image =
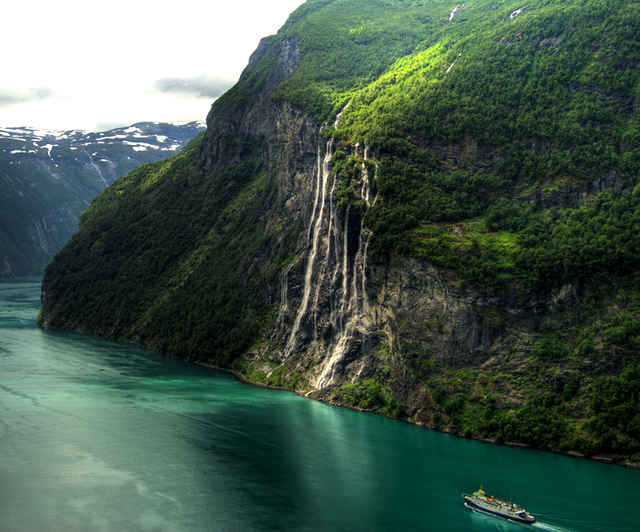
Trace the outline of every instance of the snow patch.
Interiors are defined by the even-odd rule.
[[[121,134],[117,134],[117,135],[108,136],[104,136],[100,137],[100,140],[111,140],[124,139],[128,138],[128,135]]]
[[[17,135],[31,135],[31,131],[30,130],[25,128],[20,128],[8,127],[3,129],[10,134],[10,136],[14,137]]]
[[[31,129],[33,136],[45,137],[49,137],[60,138],[66,136],[67,132],[59,130],[41,129]]]
[[[510,18],[514,18],[521,13],[522,13],[523,9],[522,8],[515,11],[510,14]]]
[[[179,121],[173,122],[170,124],[177,126],[184,126],[192,123],[198,128],[206,128],[206,122],[201,120],[198,120],[194,121],[190,121],[192,122],[184,121]]]
[[[51,151],[54,146],[59,146],[57,145],[47,144],[40,147],[43,149],[48,150],[48,154],[50,158],[51,156]]]
[[[134,150],[136,146],[139,147],[143,147],[146,149],[150,148],[152,149],[159,150],[160,148],[159,146],[147,143],[139,142],[124,141],[123,144],[126,145],[134,146]],[[140,150],[135,150],[138,151],[142,151]]]

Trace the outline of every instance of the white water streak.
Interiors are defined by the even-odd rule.
[[[467,7],[468,3],[466,3],[462,5],[454,8],[450,13],[449,17],[449,21],[451,21],[457,13],[466,7]]]
[[[349,223],[350,205],[345,212],[344,227],[344,235],[342,265],[342,291],[340,311],[340,331],[342,332],[344,328],[345,311],[347,307],[348,293],[348,239]]]
[[[323,163],[320,165],[320,153],[318,149],[318,165],[316,195],[316,200],[309,227],[308,234],[308,240],[311,239],[311,250],[307,264],[302,301],[296,317],[295,323],[285,349],[285,358],[289,356],[295,346],[295,339],[300,327],[302,320],[306,314],[312,287],[312,278],[314,269],[315,261],[318,251],[321,230],[324,217],[326,194],[326,188],[329,176],[329,163],[331,155],[333,140],[329,140]],[[316,212],[318,208],[319,203],[319,211],[316,217]],[[311,235],[312,227],[314,233]]]
[[[350,219],[353,215],[351,205],[345,211],[341,231],[335,204],[337,182],[334,178],[331,190],[326,190],[331,179],[330,162],[333,153],[333,140],[326,144],[326,151],[323,161],[318,149],[318,154],[314,202],[307,232],[307,244],[308,254],[301,300],[284,351],[285,361],[295,349],[297,340],[304,321],[312,332],[314,349],[318,349],[323,341],[327,342],[315,388],[321,388],[333,384],[338,369],[353,347],[353,343],[362,332],[365,312],[369,312],[369,303],[366,292],[367,251],[371,233],[365,227],[361,216],[357,249],[349,249]],[[366,166],[362,168],[360,194],[366,205],[370,206],[370,184]],[[281,297],[280,320],[284,320],[284,314],[289,308],[287,297],[288,269],[282,277],[283,287]],[[323,335],[318,321],[322,300],[328,297],[329,320],[323,324],[328,327]],[[364,152],[365,161],[369,159],[369,151],[365,145]],[[342,112],[336,118],[333,126],[337,128]]]
[[[352,265],[349,289],[348,241],[350,206],[345,214],[343,244],[342,271],[342,289],[339,316],[332,323],[338,324],[333,340],[328,350],[328,359],[324,366],[316,383],[316,388],[320,389],[333,383],[339,363],[344,360],[357,333],[359,324],[369,310],[369,302],[366,290],[366,263],[369,240],[371,234],[364,226],[364,216],[361,217],[358,248]],[[369,181],[365,165],[363,165],[362,197],[368,199]],[[368,157],[368,151],[365,146],[365,161]],[[360,273],[360,284],[357,280]]]
[[[100,168],[94,161],[92,156],[85,150],[83,150],[86,155],[88,156],[90,164],[91,164],[105,184],[105,188],[109,186],[108,182],[107,181],[104,177],[102,172]]]
[[[288,300],[288,276],[292,268],[297,262],[296,260],[289,264],[286,268],[281,275],[281,284],[282,288],[280,302],[280,307],[278,315],[277,322],[280,326],[283,323],[285,314],[289,307]]]
[[[38,244],[43,251],[47,252],[47,243],[45,235],[43,229],[38,221],[31,215],[30,216],[37,235]],[[42,222],[45,231],[48,231],[47,225],[45,220],[43,218]]]

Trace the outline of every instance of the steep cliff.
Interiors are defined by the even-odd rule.
[[[168,355],[234,370],[251,381],[287,388],[327,401],[380,412],[460,434],[637,462],[640,447],[638,271],[640,214],[637,99],[639,62],[637,8],[632,2],[532,2],[525,8],[509,1],[473,3],[309,0],[294,13],[279,33],[262,41],[237,85],[213,105],[202,140],[167,161],[141,167],[110,186],[81,217],[82,228],[45,272],[41,325],[102,334],[152,347]]]

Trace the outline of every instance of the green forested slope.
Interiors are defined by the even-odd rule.
[[[41,275],[45,267],[78,229],[78,217],[107,186],[141,164],[161,160],[177,152],[203,130],[203,124],[195,122],[181,125],[145,122],[102,132],[43,130],[31,127],[0,127],[0,278]]]
[[[267,90],[269,104],[287,103],[311,116],[337,144],[332,166],[337,183],[338,210],[365,206],[355,184],[366,165],[377,200],[366,210],[365,223],[374,232],[369,251],[373,257],[406,256],[429,260],[449,275],[451,290],[475,291],[496,301],[487,319],[495,330],[527,328],[521,339],[486,354],[501,362],[488,367],[449,367],[405,343],[403,352],[391,353],[428,392],[432,426],[483,437],[569,451],[629,458],[640,449],[640,279],[638,272],[640,253],[640,5],[629,1],[583,0],[477,1],[466,4],[445,1],[309,0],[293,14],[278,35],[267,38],[236,86],[214,104],[206,138],[170,160],[141,168],[116,183],[84,214],[82,230],[47,269],[41,322],[49,326],[88,330],[150,345],[170,355],[244,369],[246,364],[234,361],[246,350],[269,342],[264,336],[276,318],[282,271],[296,262],[296,244],[306,231],[306,221],[287,219],[286,208],[276,203],[283,180],[276,179],[268,155],[269,139],[231,134]],[[368,380],[336,390],[336,401],[398,414],[403,409],[392,398],[399,385],[387,380]],[[281,64],[277,54],[283,40],[296,43],[299,53],[292,76],[270,87]],[[352,146],[366,143],[374,156],[366,163]],[[517,399],[505,403],[504,392],[517,389]],[[206,166],[213,145],[222,155]],[[331,125],[341,109],[345,109],[336,131]],[[425,328],[439,318],[426,315]],[[296,386],[294,380],[267,382]]]
[[[229,353],[236,356],[250,345],[260,330],[255,316],[246,312],[244,294],[235,284],[242,273],[238,255],[247,256],[260,242],[245,243],[258,231],[251,201],[268,190],[259,162],[248,161],[222,172],[213,180],[195,168],[193,158],[197,146],[192,146],[168,160],[143,166],[119,180],[102,194],[80,218],[81,230],[47,269],[43,292],[43,308],[48,309],[49,297],[56,297],[48,325],[55,327],[78,327],[155,347],[166,354],[187,359],[196,358],[221,364],[229,363]],[[211,228],[224,224],[224,235],[213,236]]]

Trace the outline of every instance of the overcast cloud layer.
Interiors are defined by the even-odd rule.
[[[0,88],[0,109],[14,106],[20,104],[45,100],[53,97],[54,93],[52,89],[47,87],[43,87],[35,88],[31,87],[27,89]]]
[[[71,0],[21,2],[10,0],[2,5],[0,20],[0,31],[7,46],[0,60],[0,126],[27,126],[56,129],[81,129],[97,131],[142,121],[181,121],[204,120],[212,102],[236,82],[262,37],[275,33],[303,0],[245,0],[236,3],[224,0],[165,2],[154,0],[112,0],[108,3]]]
[[[190,78],[180,78],[170,77],[157,80],[154,84],[154,89],[159,92],[164,93],[184,95],[189,95],[196,98],[202,98],[210,100],[217,98],[225,92],[234,84],[235,80],[231,79],[222,79],[206,76],[197,76]]]

